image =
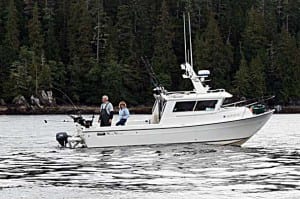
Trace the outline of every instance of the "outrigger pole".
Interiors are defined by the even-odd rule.
[[[187,43],[186,26],[186,19],[184,11],[183,13],[184,30],[184,40],[185,56],[185,63],[189,63],[193,68],[193,57],[192,44],[192,40],[191,25],[190,18],[190,14],[188,11],[188,22],[189,30],[188,28],[189,33],[188,31],[189,41],[189,50],[187,50]]]
[[[192,40],[191,25],[190,18],[190,14],[188,11],[188,15],[189,29],[189,35],[190,49],[190,62],[192,63],[190,63],[193,68],[193,60],[192,56],[193,58],[192,47]]]
[[[184,51],[185,55],[185,63],[187,63],[187,52],[186,37],[186,24],[185,13],[183,13],[183,17],[184,27],[184,45],[185,53]]]

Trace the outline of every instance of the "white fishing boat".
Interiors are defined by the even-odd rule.
[[[181,65],[181,69],[184,71],[183,78],[188,79],[192,82],[194,89],[190,91],[181,91],[169,92],[159,85],[154,90],[155,103],[153,107],[152,114],[148,120],[125,126],[100,127],[98,123],[92,124],[92,121],[87,121],[80,117],[74,120],[80,124],[76,132],[70,136],[65,133],[57,133],[57,139],[62,146],[79,147],[104,147],[123,146],[146,145],[163,144],[186,143],[201,143],[225,145],[235,145],[240,146],[244,143],[263,127],[273,114],[274,110],[266,110],[264,106],[254,103],[243,106],[239,106],[240,102],[224,105],[225,100],[233,96],[223,89],[212,90],[207,84],[207,79],[211,72],[207,70],[201,70],[197,73],[194,71],[192,57],[191,30],[189,21],[189,50],[187,50],[185,23],[185,18],[184,20],[185,63]]]

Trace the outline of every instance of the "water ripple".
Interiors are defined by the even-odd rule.
[[[202,144],[192,144],[140,147],[128,147],[104,149],[86,149],[70,150],[57,148],[53,138],[53,133],[38,131],[34,131],[22,142],[18,137],[25,137],[22,130],[18,129],[13,136],[9,135],[2,135],[0,142],[5,147],[0,150],[0,189],[5,190],[7,199],[13,193],[8,190],[22,190],[27,188],[53,190],[63,187],[68,190],[81,189],[91,198],[100,193],[104,196],[113,195],[117,198],[133,198],[137,196],[145,198],[171,196],[175,193],[185,193],[186,198],[197,198],[195,193],[207,194],[216,198],[223,196],[229,193],[228,198],[237,196],[241,194],[263,198],[268,198],[270,194],[279,193],[274,196],[295,196],[300,194],[300,146],[288,143],[277,145],[262,145],[269,139],[274,139],[268,134],[260,134],[243,148],[201,145]],[[68,198],[72,194],[67,191],[62,194]],[[279,138],[278,133],[274,137]]]

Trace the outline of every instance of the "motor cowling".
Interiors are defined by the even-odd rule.
[[[66,147],[66,146],[68,142],[68,137],[69,137],[67,133],[65,132],[60,132],[56,134],[56,139],[58,142],[62,147]]]

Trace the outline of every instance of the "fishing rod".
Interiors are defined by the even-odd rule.
[[[71,117],[73,121],[67,120],[50,120],[44,119],[44,123],[47,124],[49,122],[59,122],[66,123],[70,122],[75,123],[81,124],[80,125],[85,127],[88,128],[91,126],[92,126],[93,122],[95,117],[93,113],[92,119],[88,120],[83,118],[82,116],[77,116],[69,115],[70,119]]]
[[[71,122],[73,121],[63,120],[50,120],[46,119],[48,120],[45,119],[44,121],[45,123],[52,122]],[[64,103],[64,104],[68,104],[68,102],[67,102],[61,98],[60,97],[56,97],[55,99],[60,101]],[[73,108],[74,110],[74,107]]]
[[[58,88],[54,87],[51,87],[56,90],[62,94],[63,94],[63,97],[64,95],[73,107],[75,110],[79,112],[80,111],[77,107],[73,102],[69,96],[64,92]]]
[[[150,77],[151,81],[151,82],[155,88],[153,91],[156,96],[155,98],[156,98],[158,105],[158,118],[161,119],[162,112],[164,101],[162,97],[162,93],[166,92],[165,91],[165,90],[156,74],[155,73],[152,66],[147,58],[148,57],[141,57],[142,62],[143,62],[146,69]]]
[[[148,57],[141,57],[142,62],[143,62],[149,76],[150,76],[151,80],[151,82],[154,86],[155,87],[161,87],[161,84],[155,73],[151,64],[150,64],[148,59],[146,58]]]
[[[66,97],[66,98],[72,106],[75,112],[78,116],[69,115],[69,117],[71,117],[73,119],[73,122],[77,122],[77,124],[80,120],[82,124],[83,120],[85,123],[85,121],[81,115],[80,111],[76,105],[75,105],[71,99],[65,92],[58,88],[52,86],[51,88],[57,91],[62,94],[62,95]],[[72,121],[64,120],[60,121],[56,120],[44,120],[44,123],[48,124],[47,123],[52,121],[53,122],[72,122]],[[62,99],[59,99],[62,101],[66,103],[66,101]],[[94,118],[94,114],[93,117],[92,122]]]
[[[85,127],[88,128],[91,126],[92,126],[94,118],[95,118],[94,113],[91,120],[84,119],[82,116],[80,111],[77,106],[76,106],[68,95],[60,89],[55,87],[51,87],[61,93],[64,97],[65,96],[70,103],[73,107],[76,112],[77,112],[77,116],[71,115],[69,115],[70,119],[71,117],[74,123],[76,123],[80,124],[80,125]],[[64,120],[62,121],[55,121],[58,122],[70,122],[72,121]],[[44,120],[45,123],[49,123],[47,122],[52,120]],[[62,101],[64,101],[63,99]]]

